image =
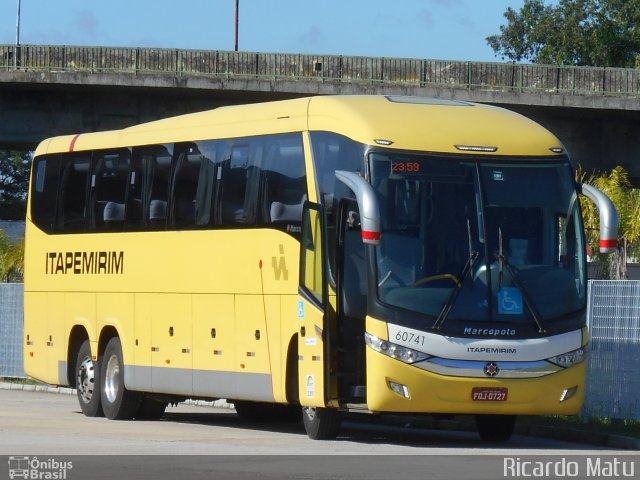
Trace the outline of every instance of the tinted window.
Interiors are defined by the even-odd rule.
[[[31,191],[31,219],[38,227],[47,232],[52,232],[55,228],[55,217],[58,185],[60,168],[59,156],[50,156],[46,157],[41,157],[34,162],[33,168],[34,172],[33,183]]]
[[[165,228],[168,210],[169,190],[169,185],[171,177],[172,146],[153,145],[144,147],[134,148],[133,153],[133,161],[129,183],[129,192],[127,210],[127,230],[145,229],[160,230]]]
[[[90,154],[86,152],[84,153],[76,154],[69,157],[64,161],[61,172],[60,190],[58,195],[56,229],[58,231],[68,233],[85,231],[86,222],[87,190],[89,184],[90,158]]]
[[[115,231],[123,229],[125,218],[125,198],[129,173],[130,156],[128,150],[121,151],[95,152],[93,157],[93,170],[91,178],[91,216],[89,224],[91,229],[98,231]]]
[[[276,227],[291,233],[298,233],[300,229],[303,202],[307,199],[306,174],[302,139],[300,134],[290,134],[266,137],[262,165],[262,187],[260,215],[260,220],[262,224]]]
[[[301,133],[289,134],[135,147],[131,150],[94,151],[86,152],[42,157],[35,160],[32,217],[50,231],[63,232],[184,229],[210,227],[227,227],[260,225],[278,228],[293,234],[300,232],[302,205],[307,197],[305,160]]]
[[[199,144],[191,143],[176,145],[174,159],[174,175],[172,189],[171,214],[171,225],[178,228],[184,228],[210,225],[215,216],[216,167],[215,162],[215,142],[200,142]]]
[[[259,169],[256,165],[262,155],[262,143],[257,139],[239,139],[222,142],[221,160],[219,180],[221,192],[221,225],[235,225],[239,224],[250,225],[255,224],[256,218],[257,194],[259,182]]]

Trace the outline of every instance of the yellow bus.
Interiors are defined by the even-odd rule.
[[[121,419],[161,417],[168,403],[188,399],[228,399],[245,418],[301,418],[311,439],[335,438],[345,413],[475,415],[480,436],[489,440],[508,440],[517,415],[577,414],[584,400],[587,352],[585,243],[578,195],[582,193],[595,200],[601,213],[601,252],[616,250],[617,218],[612,202],[594,187],[577,184],[566,152],[557,137],[527,118],[500,108],[458,101],[394,96],[326,96],[222,108],[144,124],[121,130],[51,138],[40,143],[34,156],[27,222],[25,272],[25,371],[45,383],[75,386],[84,415]]]

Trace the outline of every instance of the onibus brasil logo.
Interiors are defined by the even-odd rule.
[[[18,478],[38,480],[63,480],[67,479],[67,471],[72,469],[73,465],[71,461],[59,461],[51,458],[43,459],[39,459],[35,456],[31,458],[27,456],[10,456],[8,460],[9,476],[12,480]]]

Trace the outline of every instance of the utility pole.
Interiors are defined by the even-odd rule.
[[[16,44],[14,54],[14,61],[15,67],[17,70],[20,66],[20,31],[21,9],[21,0],[17,0],[17,9],[16,32]]]
[[[235,21],[235,51],[238,51],[239,25],[239,0],[236,0]]]
[[[16,34],[16,46],[20,46],[20,27],[21,7],[21,0],[17,0],[17,13]]]

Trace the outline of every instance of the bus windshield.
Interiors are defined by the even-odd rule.
[[[379,199],[382,224],[382,236],[376,252],[378,298],[384,304],[428,315],[439,320],[487,321],[513,323],[536,322],[539,326],[584,308],[586,300],[586,262],[579,204],[570,164],[566,160],[488,161],[374,152],[369,156],[371,181]]]

